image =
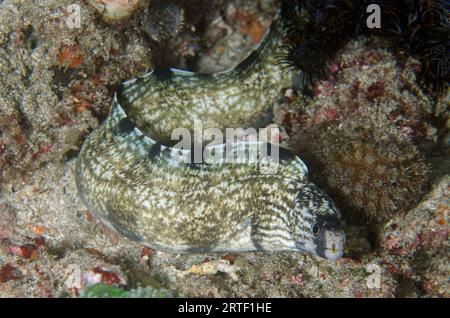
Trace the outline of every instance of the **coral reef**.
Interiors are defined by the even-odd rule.
[[[223,3],[219,1],[209,8],[209,15],[201,14],[197,7],[204,5],[200,0],[182,4],[185,14],[184,29],[177,36],[161,45],[145,37],[145,22],[149,11],[139,10],[125,22],[109,25],[100,22],[101,13],[82,1],[68,1],[51,2],[34,6],[12,1],[3,1],[0,10],[0,71],[2,75],[0,82],[0,181],[26,180],[26,175],[34,172],[47,162],[54,161],[62,162],[75,155],[85,136],[102,121],[109,111],[112,95],[119,83],[146,71],[151,66],[175,66],[181,68],[198,68],[197,59],[205,72],[230,67],[245,56],[258,35],[262,35],[276,9],[273,2],[262,15],[258,15],[258,5],[250,1],[230,5],[225,18],[221,18],[220,9]],[[71,25],[74,12],[68,10],[70,5],[79,5],[79,27]],[[211,24],[218,26],[206,32],[201,33]],[[240,33],[240,25],[248,25],[244,33]],[[148,9],[148,1],[139,4]],[[235,31],[230,27],[230,23],[237,24]],[[241,6],[238,11],[235,5]],[[248,21],[259,21],[252,24]]]
[[[436,104],[416,82],[427,68],[433,71],[434,65],[423,66],[422,52],[415,57],[399,50],[392,52],[389,44],[379,39],[355,39],[343,44],[335,56],[327,57],[326,70],[319,80],[311,82],[312,97],[293,90],[286,91],[284,103],[274,111],[275,121],[284,128],[283,141],[305,158],[316,181],[326,185],[328,176],[321,174],[320,160],[330,161],[340,155],[340,149],[333,144],[326,158],[317,157],[320,148],[341,133],[362,147],[383,153],[390,150],[416,154],[431,168],[429,179],[431,189],[417,206],[398,206],[402,213],[385,213],[388,220],[370,226],[349,218],[346,230],[348,242],[344,257],[336,263],[294,253],[276,253],[175,255],[154,251],[132,242],[107,229],[80,203],[75,186],[73,158],[86,135],[101,122],[109,110],[112,94],[117,84],[142,72],[153,64],[152,54],[172,55],[168,60],[178,67],[190,66],[201,71],[216,71],[232,66],[244,57],[267,26],[279,3],[271,0],[218,1],[206,20],[198,16],[204,12],[184,3],[185,17],[184,28],[172,39],[167,40],[170,53],[158,51],[144,33],[145,10],[138,10],[126,20],[110,25],[102,22],[101,13],[83,1],[49,0],[44,2],[4,0],[0,3],[0,168],[2,185],[0,199],[0,297],[68,297],[91,296],[94,285],[139,297],[154,296],[153,291],[164,289],[185,296],[204,297],[449,297],[448,280],[450,273],[448,259],[448,188],[450,172],[448,154],[448,97]],[[81,11],[81,27],[72,29],[66,25],[69,4],[79,4]],[[422,182],[408,179],[408,186],[416,190]],[[379,285],[372,282],[373,272],[380,274]],[[363,130],[351,132],[346,129],[363,125]],[[373,136],[362,136],[368,126]],[[371,144],[361,143],[365,140],[374,140]],[[391,184],[389,191],[399,189]],[[342,204],[356,205],[350,200]]]
[[[173,38],[184,28],[185,10],[180,5],[173,1],[154,1],[150,6],[146,21],[145,30],[152,39],[157,42]]]
[[[414,67],[418,61],[412,58],[401,64],[393,54],[384,48],[385,41],[358,41],[347,44],[334,61],[328,65],[331,76],[315,82],[313,88],[315,96],[311,98],[301,96],[285,101],[276,115],[276,122],[285,129],[285,142],[296,150],[310,164],[319,184],[326,186],[330,192],[336,196],[344,213],[357,219],[379,221],[388,218],[397,211],[406,211],[420,199],[430,179],[430,165],[427,161],[422,150],[426,145],[437,146],[437,129],[433,125],[433,111],[434,105],[423,93],[415,82]]]
[[[107,22],[112,23],[127,19],[142,5],[143,0],[86,0],[86,2],[98,11],[101,15],[103,20]]]
[[[396,216],[385,225],[379,237],[382,249],[389,255],[384,258],[384,265],[393,275],[397,276],[400,283],[398,291],[399,296],[415,297],[428,295],[438,297],[449,297],[450,293],[448,283],[448,279],[450,272],[450,266],[448,261],[449,235],[448,219],[449,209],[449,185],[450,179],[448,175],[440,178],[421,204],[412,210],[405,216]]]
[[[276,11],[276,7],[272,1],[255,2],[243,0],[232,1],[227,3],[223,0],[217,1],[194,0],[186,1],[172,0],[168,1],[160,0],[153,0],[147,9],[143,11],[143,18],[139,27],[149,40],[149,46],[153,51],[152,65],[159,68],[174,67],[207,73],[217,72],[233,66],[244,58],[254,45],[258,43],[270,23],[272,18]],[[167,54],[167,52],[177,52],[177,54]]]
[[[374,36],[383,37],[390,40],[390,46],[397,50],[402,50],[419,57],[423,67],[418,80],[429,93],[438,96],[446,92],[450,78],[448,57],[450,28],[448,16],[449,6],[447,1],[412,0],[378,1],[353,1],[341,0],[327,1],[290,0],[283,2],[283,13],[289,16],[291,22],[288,27],[291,46],[286,62],[304,71],[303,81],[305,85],[317,78],[323,77],[326,70],[324,66],[349,40],[358,36]],[[373,28],[369,27],[369,5],[379,7],[380,25]]]
[[[0,70],[2,75],[0,82],[0,129],[2,133],[0,137],[0,173],[2,181],[17,182],[25,178],[24,174],[31,173],[48,161],[63,161],[68,157],[73,156],[84,137],[108,111],[114,86],[120,81],[148,68],[150,55],[142,40],[128,27],[109,27],[98,24],[96,13],[89,7],[80,2],[64,1],[34,4],[12,1],[2,1],[0,9]],[[76,3],[80,9],[80,23],[79,28],[67,24],[71,17],[68,12],[68,6]]]
[[[317,143],[311,147],[311,155],[318,160],[317,165],[321,167],[321,173],[326,176],[328,188],[332,191],[331,195],[344,203],[343,209],[348,215],[349,210],[357,211],[357,215],[379,220],[387,219],[393,214],[400,211],[405,212],[416,204],[423,193],[424,187],[427,183],[427,177],[429,169],[422,156],[413,144],[399,141],[397,136],[384,134],[383,139],[377,139],[379,132],[372,127],[366,125],[371,123],[361,122],[359,126],[348,127],[349,122],[344,122],[338,127],[333,127],[317,139]]]

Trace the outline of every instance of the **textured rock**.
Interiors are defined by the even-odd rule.
[[[450,274],[448,260],[448,149],[445,142],[449,128],[445,118],[433,118],[431,101],[414,86],[416,60],[410,58],[403,64],[381,44],[355,41],[349,44],[329,66],[331,75],[315,84],[315,96],[308,98],[293,91],[286,94],[286,101],[275,113],[276,122],[285,129],[284,141],[308,156],[311,172],[326,183],[326,176],[321,176],[309,148],[319,133],[324,133],[333,125],[338,126],[345,120],[371,120],[374,113],[387,120],[374,121],[384,133],[388,122],[390,133],[397,134],[426,154],[426,161],[432,165],[431,188],[418,205],[388,217],[387,222],[371,224],[350,219],[346,228],[348,243],[344,258],[336,262],[322,261],[316,258],[293,253],[274,253],[174,255],[155,251],[129,241],[103,226],[80,202],[74,182],[74,157],[84,138],[108,113],[115,85],[142,72],[151,65],[152,54],[158,51],[149,45],[141,31],[143,15],[139,10],[119,24],[107,25],[101,22],[100,14],[82,1],[32,1],[4,0],[0,3],[0,140],[0,173],[2,184],[0,203],[0,296],[23,297],[77,297],[91,284],[100,282],[129,289],[148,286],[157,290],[161,285],[184,295],[202,297],[389,297],[400,296],[423,297],[449,297],[448,278]],[[264,26],[268,25],[277,5],[272,1],[220,1],[226,17],[213,10],[204,38],[191,30],[200,17],[186,15],[188,23],[171,46],[178,66],[185,66],[191,57],[201,62],[197,67],[203,70],[225,69],[242,59]],[[69,29],[66,23],[68,4],[79,4],[81,11],[81,29]]]

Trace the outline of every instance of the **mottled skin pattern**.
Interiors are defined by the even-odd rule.
[[[212,74],[199,74],[173,69],[156,70],[138,78],[125,82],[120,91],[119,95],[122,105],[127,111],[128,118],[148,135],[158,137],[158,141],[164,144],[171,144],[171,134],[174,129],[181,127],[187,128],[192,127],[194,120],[202,121],[203,129],[216,128],[222,129],[236,127],[246,128],[251,127],[257,128],[266,126],[271,120],[271,111],[276,101],[282,97],[281,90],[291,87],[295,72],[287,70],[279,57],[286,53],[280,34],[281,22],[277,20],[273,24],[257,49],[235,68],[223,72]]]
[[[205,252],[243,252],[260,250],[275,251],[298,251],[336,260],[342,256],[345,241],[340,214],[329,197],[307,179],[307,168],[301,160],[286,150],[270,145],[272,152],[279,152],[279,164],[275,172],[266,174],[262,168],[269,161],[260,158],[254,162],[234,163],[219,161],[197,164],[186,162],[193,154],[167,146],[172,128],[191,127],[193,119],[201,119],[204,127],[249,127],[268,113],[280,94],[281,89],[288,86],[292,75],[281,76],[281,68],[273,61],[280,44],[277,33],[272,31],[255,54],[231,71],[209,76],[168,72],[151,73],[137,80],[128,81],[115,96],[111,112],[103,124],[87,138],[78,157],[76,168],[76,180],[78,189],[85,205],[105,223],[127,237],[159,250],[176,253]],[[232,145],[235,152],[249,144],[238,142]],[[256,142],[252,144],[263,148],[266,143]],[[226,145],[217,145],[216,150],[223,150]]]

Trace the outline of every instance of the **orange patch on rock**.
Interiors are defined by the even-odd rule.
[[[9,247],[9,252],[13,255],[22,257],[26,259],[29,259],[34,260],[38,255],[37,249],[38,247],[36,245],[32,244],[27,244],[20,246],[16,246],[14,245]]]
[[[84,61],[84,56],[77,46],[71,45],[72,46],[66,45],[61,48],[59,58],[61,65],[67,68],[71,68],[74,69],[80,66]]]
[[[229,253],[229,254],[222,256],[221,259],[226,260],[228,260],[229,261],[231,265],[233,265],[235,261],[238,256],[238,255],[233,253]]]
[[[41,236],[41,235],[46,233],[48,232],[48,228],[44,226],[35,226],[33,227],[33,231],[37,236]]]
[[[7,264],[0,268],[0,283],[5,283],[9,281],[10,280],[16,279],[20,276],[18,276],[16,268],[12,265],[11,264]]]
[[[240,32],[246,35],[249,35],[252,39],[253,44],[258,44],[264,35],[266,31],[266,29],[256,18],[256,17],[249,16],[245,16],[242,20],[243,20],[243,22],[240,28]]]

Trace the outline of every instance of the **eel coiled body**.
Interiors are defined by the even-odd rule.
[[[235,142],[230,148],[235,153],[252,145],[259,149],[266,147],[279,154],[276,173],[262,173],[263,159],[245,162],[229,162],[225,160],[197,163],[190,162],[192,151],[171,147],[171,134],[175,128],[192,127],[194,121],[201,121],[203,128],[263,127],[269,123],[272,107],[282,95],[280,91],[291,86],[294,79],[294,72],[286,70],[277,60],[285,49],[282,33],[282,21],[277,18],[259,46],[248,58],[231,70],[209,75],[192,73],[173,69],[152,71],[141,77],[125,82],[115,95],[111,111],[105,122],[87,138],[78,157],[76,167],[76,180],[79,193],[86,206],[107,225],[131,239],[156,249],[175,253],[273,251],[295,251],[314,254],[324,258],[337,259],[342,256],[345,240],[340,214],[329,197],[307,178],[307,167],[299,158],[286,150],[263,142]],[[227,144],[212,146],[216,151],[225,153]]]

